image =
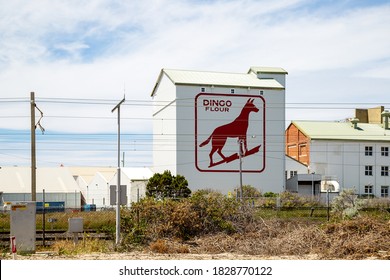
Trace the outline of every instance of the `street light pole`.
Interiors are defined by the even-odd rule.
[[[116,245],[118,245],[120,241],[120,185],[121,179],[120,181],[121,176],[120,159],[120,105],[125,102],[125,97],[111,110],[112,114],[116,109],[118,113],[117,116],[118,131],[117,140],[118,144],[117,151],[117,180],[116,199]]]

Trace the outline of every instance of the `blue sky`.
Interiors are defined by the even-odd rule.
[[[287,70],[287,120],[317,119],[322,120],[338,120],[352,116],[354,107],[390,106],[390,1],[320,1],[286,0],[174,1],[162,0],[140,1],[107,1],[103,0],[77,1],[42,0],[38,1],[17,0],[11,1],[0,0],[0,144],[0,165],[29,165],[29,92],[35,91],[38,106],[44,113],[43,125],[47,132],[38,138],[38,166],[79,165],[116,166],[116,115],[110,111],[126,92],[126,101],[123,112],[122,131],[127,135],[123,141],[127,166],[147,166],[152,164],[151,145],[152,132],[150,95],[161,68],[203,70],[244,73],[252,66],[277,66]]]

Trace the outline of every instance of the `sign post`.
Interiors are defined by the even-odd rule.
[[[16,244],[16,238],[15,236],[11,236],[10,239],[11,248],[11,252],[13,256],[14,261],[16,258],[16,251],[17,253]]]

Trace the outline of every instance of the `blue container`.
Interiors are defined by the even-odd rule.
[[[83,211],[88,212],[96,211],[96,204],[87,204],[83,205]]]
[[[65,202],[63,201],[57,201],[55,202],[45,202],[45,213],[56,212],[65,212]],[[36,202],[36,213],[41,214],[39,213],[43,213],[43,202]]]

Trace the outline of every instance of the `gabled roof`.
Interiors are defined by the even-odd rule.
[[[151,170],[151,169],[144,167],[146,168],[139,168],[133,167],[135,168],[128,167],[124,167],[126,168],[121,168],[121,171],[131,180],[141,180],[148,179],[154,175],[154,174]]]
[[[281,84],[274,79],[260,79],[255,76],[253,71],[248,71],[248,73],[234,73],[218,72],[198,71],[184,70],[166,69],[162,69],[158,78],[155,86],[151,95],[154,95],[164,74],[176,85],[187,85],[210,86],[242,87],[258,88],[263,89],[272,89],[283,90],[284,88]],[[280,68],[268,68],[271,69],[282,69]],[[285,72],[276,72],[279,73],[288,73],[283,70]]]
[[[292,124],[294,125],[303,133],[308,137],[312,139],[335,140],[363,141],[390,141],[390,130],[386,130],[380,124],[358,123],[356,129],[348,122],[333,122],[311,121],[293,121]]]
[[[78,176],[84,179],[87,183],[88,184],[92,181],[96,173],[98,172],[108,181],[113,177],[116,172],[116,167],[69,167],[69,169],[73,176]]]

